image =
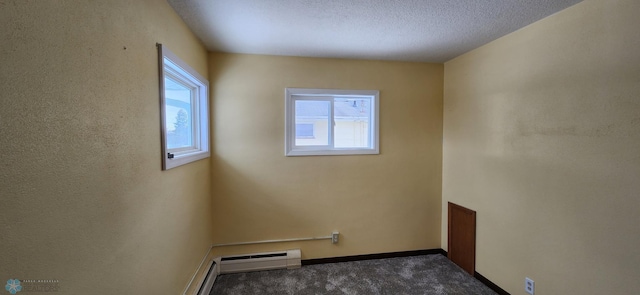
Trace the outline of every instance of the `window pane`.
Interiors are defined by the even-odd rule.
[[[192,90],[188,87],[179,83],[171,78],[165,77],[165,106],[166,110],[165,114],[167,146],[168,149],[173,149],[189,147],[193,147],[193,119]]]
[[[335,133],[334,146],[337,148],[367,148],[371,146],[370,141],[370,135],[369,124],[371,117],[371,100],[368,98],[342,98],[336,97],[334,101]]]
[[[314,124],[308,123],[304,123],[306,124],[296,124],[296,138],[312,138],[314,135]]]
[[[330,118],[329,116],[331,103],[328,101],[296,100],[295,103],[295,131],[296,135],[295,146],[325,146],[329,144],[329,127]],[[298,134],[305,134],[311,134],[311,136],[298,136]]]

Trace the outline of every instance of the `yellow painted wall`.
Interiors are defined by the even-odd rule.
[[[640,1],[632,0],[595,1],[588,0],[445,63],[443,175],[443,213],[449,201],[477,210],[477,271],[512,294],[524,294],[524,277],[529,276],[536,281],[536,294],[637,294],[640,287],[640,99]],[[446,249],[446,212],[443,216],[443,245]]]
[[[211,53],[209,70],[213,91],[213,128],[212,191],[214,206],[214,243],[224,243],[330,235],[335,229],[341,233],[341,242],[333,246],[329,240],[252,246],[218,248],[215,253],[222,254],[300,248],[304,259],[435,248],[440,248],[442,116],[443,65],[432,64],[243,55]],[[284,95],[286,87],[356,89],[380,89],[380,155],[284,157]]]
[[[156,42],[163,43],[203,75],[208,76],[206,50],[164,0],[131,1],[9,0],[0,2],[0,144],[3,156],[0,166],[0,283],[12,279],[60,280],[60,294],[177,294],[182,292],[212,241],[210,182],[210,160],[205,160],[167,171],[161,171],[158,74]]]

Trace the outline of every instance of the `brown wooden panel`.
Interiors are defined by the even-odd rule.
[[[473,276],[475,272],[476,224],[476,212],[453,203],[449,202],[448,205],[448,258],[459,266]]]

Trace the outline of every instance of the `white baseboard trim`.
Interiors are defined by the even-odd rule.
[[[183,295],[196,295],[200,289],[203,284],[205,283],[206,277],[212,262],[214,260],[211,256],[213,247],[210,247],[201,262],[197,269],[194,273],[189,282],[186,286],[182,294]]]

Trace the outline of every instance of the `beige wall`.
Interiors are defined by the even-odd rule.
[[[0,2],[0,137],[3,157],[0,166],[0,283],[12,278],[23,279],[60,279],[61,294],[177,294],[182,291],[211,243],[210,160],[205,160],[168,171],[161,171],[158,78],[156,41],[164,44],[207,77],[207,52],[164,0],[132,1],[38,1],[17,0]]]
[[[640,17],[640,2],[633,0],[586,1],[457,58],[445,64],[443,187],[443,213],[449,201],[477,210],[477,271],[513,294],[523,294],[524,278],[528,275],[536,281],[536,294],[637,294],[640,287],[640,197]],[[446,247],[446,214],[443,214],[443,246]]]
[[[210,244],[326,235],[337,229],[342,235],[338,245],[323,241],[217,248],[217,255],[302,247],[304,259],[435,248],[446,245],[446,204],[448,200],[478,210],[477,270],[513,294],[521,294],[525,275],[536,280],[537,294],[630,294],[639,289],[640,241],[639,218],[640,136],[640,37],[637,0],[586,1],[444,64],[444,141],[443,145],[443,65],[430,64],[221,54],[208,53],[164,1],[5,1],[0,4],[0,127],[4,158],[0,175],[0,279],[59,279],[63,294],[175,294],[181,292]],[[381,90],[381,155],[359,156],[284,157],[284,87],[375,89]],[[160,171],[156,41],[164,44],[204,75],[211,72],[213,157],[165,172]]]
[[[223,243],[329,235],[334,229],[341,232],[340,244],[332,245],[329,240],[215,249],[218,254],[295,248],[301,247],[303,259],[434,248],[440,248],[442,116],[443,65],[430,64],[222,54],[212,53],[209,57],[213,96],[213,157],[212,170],[214,213],[214,243]],[[284,87],[356,89],[380,89],[380,155],[284,157]]]

